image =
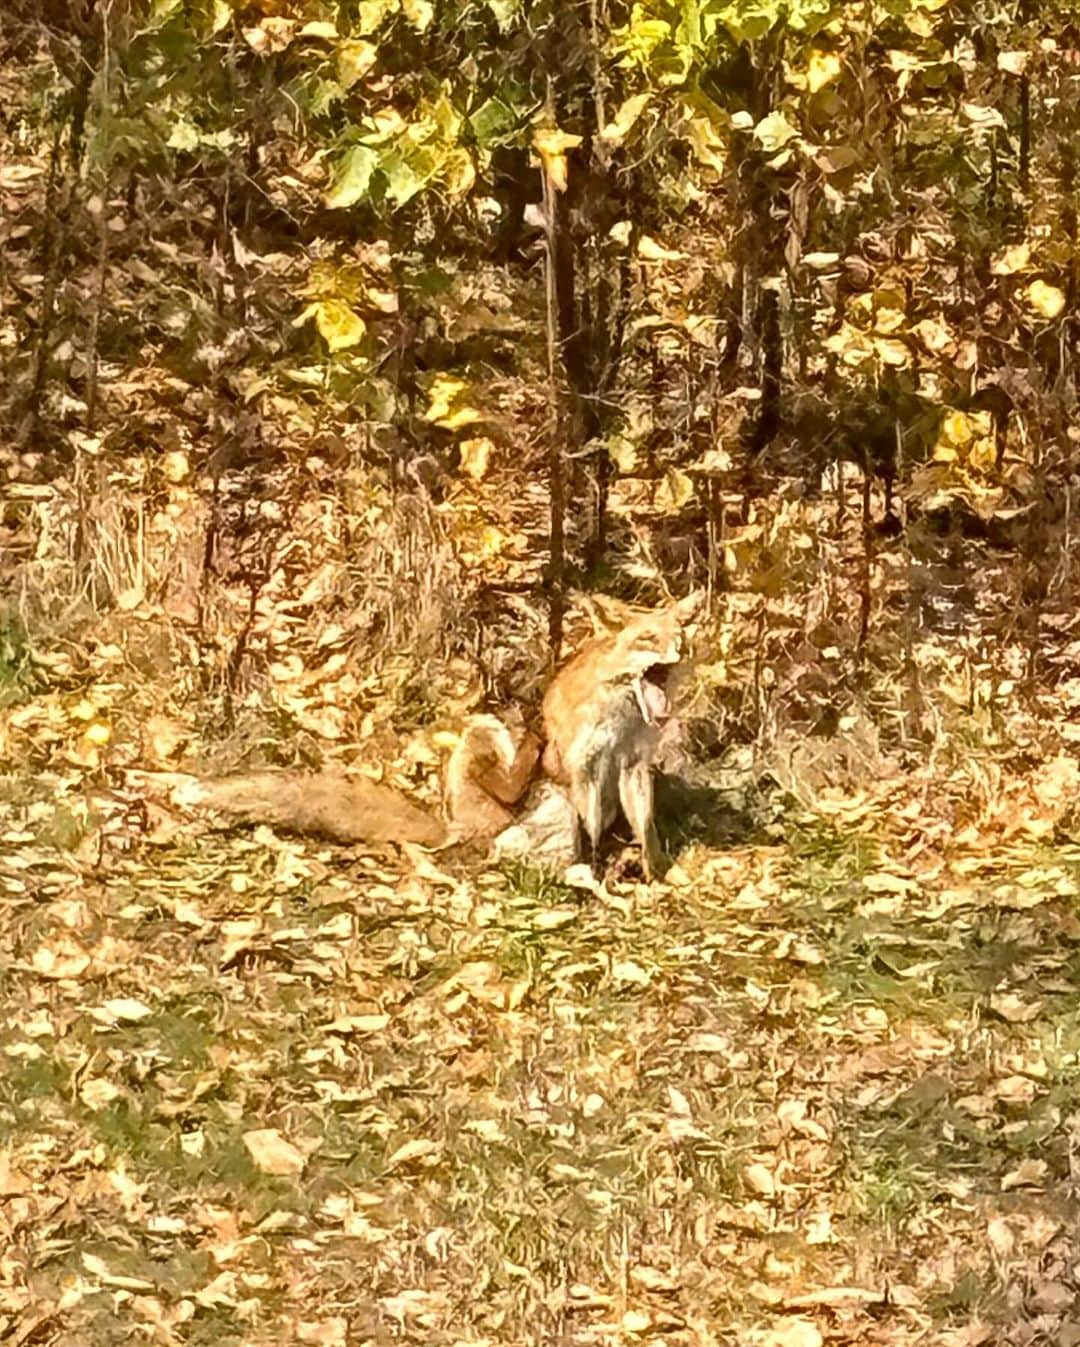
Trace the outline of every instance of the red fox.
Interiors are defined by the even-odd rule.
[[[542,702],[547,743],[543,760],[545,772],[567,788],[589,844],[590,860],[595,868],[600,838],[614,820],[620,807],[642,849],[643,868],[649,881],[660,872],[663,860],[654,820],[652,764],[661,725],[670,713],[665,683],[671,668],[684,658],[685,630],[700,607],[703,595],[698,591],[662,610],[636,616],[614,634],[589,641],[557,674]]]

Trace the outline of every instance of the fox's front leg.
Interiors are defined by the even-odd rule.
[[[583,779],[579,778],[573,784],[571,795],[578,816],[579,828],[579,844],[583,832],[585,844],[584,849],[586,858],[594,875],[599,876],[599,846],[604,826],[603,794],[599,782],[591,777]]]
[[[641,848],[643,868],[646,880],[650,882],[662,872],[664,859],[655,825],[653,781],[650,764],[640,761],[622,769],[619,778],[619,793],[622,810]]]

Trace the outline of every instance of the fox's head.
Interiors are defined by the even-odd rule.
[[[632,677],[640,676],[657,666],[668,666],[676,664],[684,658],[688,629],[703,601],[703,591],[695,591],[685,598],[660,610],[631,619],[613,638],[616,657],[623,663],[626,674]]]

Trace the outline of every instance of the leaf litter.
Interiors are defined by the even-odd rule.
[[[108,852],[99,866],[69,872],[63,848],[41,845],[4,922],[7,1080],[1,1094],[3,1221],[32,1257],[0,1265],[8,1336],[55,1332],[64,1340],[108,1341],[117,1315],[160,1342],[257,1341],[273,1331],[328,1344],[390,1335],[415,1342],[512,1341],[544,1329],[580,1342],[740,1340],[768,1344],[923,1341],[934,1323],[955,1342],[973,1293],[983,1313],[1004,1312],[1037,1257],[1047,1269],[1032,1291],[1044,1320],[1067,1326],[1073,1305],[1068,1154],[1076,1096],[1075,935],[1062,925],[1076,872],[1075,848],[964,851],[929,873],[905,841],[911,834],[832,796],[790,843],[685,853],[678,888],[627,886],[618,907],[508,871],[341,851],[263,831]]]

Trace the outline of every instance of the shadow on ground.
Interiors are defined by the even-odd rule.
[[[673,859],[686,847],[696,843],[713,849],[766,844],[777,839],[767,792],[756,783],[744,781],[737,785],[719,785],[658,773],[655,784],[657,822],[661,837]]]

